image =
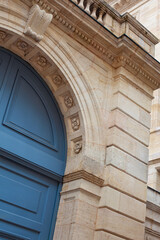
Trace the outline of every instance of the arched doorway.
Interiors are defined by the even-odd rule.
[[[65,129],[63,119],[52,93],[41,78],[30,65],[12,53],[0,47],[0,142],[0,181],[1,185],[0,196],[0,235],[1,239],[34,240],[38,239],[45,240],[52,238],[56,216],[62,179],[65,170],[66,150],[66,140]]]

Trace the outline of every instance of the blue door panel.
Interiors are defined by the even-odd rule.
[[[32,170],[26,167],[13,162],[1,156],[0,161],[0,180],[1,184],[0,197],[0,219],[2,219],[0,225],[0,229],[5,223],[9,223],[13,225],[13,233],[18,234],[20,229],[28,229],[28,232],[39,233],[37,236],[37,239],[43,239],[40,235],[44,234],[44,239],[47,239],[51,220],[54,213],[54,206],[56,202],[58,187],[59,184],[58,181],[54,180],[35,172]],[[30,233],[28,236],[26,232],[26,236],[30,237]]]
[[[49,144],[54,147],[54,133],[48,113],[41,99],[38,95],[34,88],[27,82],[27,80],[20,76],[16,83],[16,86],[12,92],[12,93],[9,104],[8,103],[7,113],[5,116],[5,120],[3,123],[18,131],[23,134],[35,139],[36,140],[40,142],[49,146]]]
[[[0,47],[0,239],[9,240],[52,240],[59,198],[62,179],[65,170],[66,150],[66,137],[63,117],[51,92],[45,83],[31,66],[12,53]]]
[[[6,229],[5,231],[6,225],[8,229],[12,228],[12,226],[8,223],[4,224],[6,223],[2,223],[2,227],[5,229],[2,231],[0,231],[0,240],[30,240],[31,238],[26,237],[22,235],[22,236],[15,234],[14,234],[11,232],[7,230]],[[1,225],[1,219],[0,221],[0,227]]]
[[[39,165],[39,166],[59,175],[63,175],[65,167],[66,147],[66,140],[63,120],[55,101],[39,75],[32,71],[25,65],[21,63],[19,59],[15,58],[10,67],[8,75],[6,75],[5,93],[0,104],[0,120],[3,122],[0,126],[0,147],[25,159],[33,164]]]
[[[26,228],[21,227],[13,223],[5,222],[6,221],[1,221],[1,218],[0,220],[0,236],[1,236],[8,240],[38,240],[40,239],[40,235],[39,232],[30,230]],[[47,240],[47,238],[44,238],[44,240]],[[1,237],[0,238],[1,240]]]
[[[5,76],[8,69],[8,65],[9,65],[11,59],[11,55],[8,53],[2,53],[4,54],[0,54],[0,74],[1,72],[0,77],[0,97],[1,95],[1,94],[2,90],[1,92],[3,85]]]
[[[7,149],[9,153],[14,153],[12,154],[17,155],[29,162],[31,162],[31,163],[44,168],[47,170],[52,172],[58,175],[63,176],[65,167],[65,162],[64,162],[59,159],[58,159],[50,154],[46,153],[40,146],[38,149],[37,145],[38,145],[35,141],[33,145],[30,145],[27,140],[26,142],[20,140],[19,138],[15,138],[15,137],[11,135],[1,131],[0,136],[0,147],[3,149]],[[14,144],[11,143],[15,142],[14,143]],[[17,146],[16,148],[14,147]],[[25,152],[24,150],[25,148]],[[47,158],[47,162],[46,160]]]

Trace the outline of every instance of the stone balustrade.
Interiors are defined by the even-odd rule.
[[[144,27],[134,18],[128,13],[121,15],[115,10],[111,7],[122,6],[124,6],[124,2],[130,4],[130,0],[105,1],[106,0],[69,0],[75,4],[90,16],[98,22],[104,27],[110,31],[119,38],[123,35],[126,35],[138,44],[143,48],[149,53],[154,56],[155,50],[155,45],[159,42],[157,38],[150,32]]]
[[[105,25],[105,17],[107,13],[107,9],[103,3],[102,1],[92,0],[72,0],[72,1],[94,18],[100,23],[103,25]]]

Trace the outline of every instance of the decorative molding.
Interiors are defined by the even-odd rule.
[[[3,31],[0,30],[0,41],[4,41],[7,36],[7,33]]]
[[[65,105],[68,109],[72,107],[74,104],[73,98],[72,97],[70,93],[66,94],[64,97],[64,101]]]
[[[104,182],[104,180],[84,170],[80,170],[72,173],[70,173],[64,176],[63,181],[65,183],[73,181],[80,179],[83,179],[92,183],[98,186],[102,187]]]
[[[160,240],[160,232],[158,232],[147,227],[145,227],[145,233],[149,234],[155,237],[158,237]]]
[[[135,71],[135,75],[138,71],[140,76],[151,82],[151,84],[155,86],[156,90],[159,86],[160,88],[160,83],[154,78],[153,78],[151,74],[147,73],[139,64],[135,64],[135,61],[131,60],[131,58],[127,58],[123,56],[118,56],[106,48],[104,47],[96,41],[92,39],[92,38],[77,27],[76,27],[65,18],[61,15],[59,15],[57,11],[54,11],[53,16],[53,18],[67,28],[67,32],[68,30],[73,33],[79,38],[86,44],[94,48],[94,52],[97,51],[102,58],[107,60],[109,64],[110,64],[113,66],[117,63],[125,63],[124,66],[126,65],[131,69]]]
[[[42,75],[46,69],[52,66],[52,64],[48,61],[46,57],[44,56],[39,52],[37,52],[37,53],[33,55],[34,56],[29,59],[31,63],[32,64],[37,67],[39,71],[42,71]]]
[[[18,40],[16,43],[16,45],[19,50],[24,52],[25,54],[27,52],[29,48],[29,44],[22,40]]]
[[[30,37],[36,41],[38,42],[41,40],[42,40],[44,34],[48,26],[52,20],[52,14],[48,13],[43,9],[41,9],[39,5],[35,4],[31,7],[31,8],[29,12],[28,20],[26,24],[25,31],[24,29],[24,34]]]
[[[61,76],[57,74],[55,74],[52,78],[53,81],[56,86],[59,87],[64,84],[64,82]]]
[[[160,214],[160,206],[158,206],[152,203],[147,201],[147,209],[149,209]]]
[[[69,120],[71,120],[71,124],[73,131],[75,131],[79,130],[80,126],[80,122],[79,115],[78,114],[74,116]]]
[[[150,74],[149,74],[137,64],[131,60],[132,59],[125,57],[127,56],[120,55],[122,56],[119,56],[115,58],[114,57],[114,61],[113,65],[117,67],[122,66],[127,66],[133,70],[134,70],[135,74],[139,74],[144,78],[154,84],[157,88],[160,87],[160,83],[159,83],[154,79],[152,78]]]
[[[148,39],[155,44],[157,44],[159,41],[157,37],[155,36],[150,32],[143,26],[133,17],[128,13],[121,15],[117,12],[104,1],[102,0],[69,0],[72,2],[83,10],[89,15],[106,28],[110,27],[109,26],[108,23],[110,19],[108,19],[109,15],[114,19],[121,25],[122,23],[127,22],[133,26],[136,29],[141,32],[142,35],[144,35],[144,37]],[[120,0],[116,2],[120,2],[129,1],[131,0]],[[121,5],[124,6],[125,4]],[[146,36],[147,33],[147,38]]]
[[[75,141],[74,144],[74,152],[75,154],[79,154],[81,152],[82,148],[82,140],[77,140],[79,141]]]
[[[86,33],[82,30],[77,27],[79,26],[75,26],[74,23],[69,20],[69,18],[65,17],[65,14],[62,15],[61,12],[58,12],[57,7],[55,11],[53,4],[52,5],[47,1],[39,0],[35,0],[34,3],[38,3],[35,5],[39,5],[39,9],[43,8],[48,12],[52,13],[53,17],[56,21],[61,24],[63,29],[66,28],[65,32],[69,33],[70,32],[75,39],[79,38],[82,44],[83,44],[92,51],[99,56],[104,60],[114,67],[114,63],[118,62],[117,58],[121,56],[116,56],[117,54],[116,49],[109,50],[110,48],[102,43],[99,43],[102,41],[95,40],[90,36],[88,32]],[[150,69],[152,68],[153,69],[154,60],[150,58],[149,57],[150,61],[148,61],[150,65],[147,72],[144,70],[147,69],[144,64],[143,57],[141,57],[142,64],[138,64],[138,60],[136,66],[135,65],[135,59],[132,60],[132,59],[128,57],[126,61],[127,62],[121,60],[119,61],[119,65],[122,63],[124,67],[127,67],[129,71],[136,74],[138,70],[138,77],[144,79],[148,81],[149,85],[155,89],[159,88],[160,87],[160,83],[158,82],[159,76],[158,70],[158,66],[155,67],[156,75],[151,73]],[[125,20],[123,15],[123,21],[121,16],[117,16],[112,10],[108,8],[108,5],[105,5],[105,8],[108,9],[107,12],[108,15],[115,15],[115,18],[119,19],[119,22],[127,21],[128,21],[128,18],[126,14]],[[126,39],[124,44],[124,46],[126,42],[127,44]],[[148,34],[148,32],[146,36],[150,36]],[[120,43],[120,39],[117,41]],[[7,42],[8,37],[5,41]],[[2,38],[3,38],[3,34],[1,33],[2,34]],[[125,47],[128,48],[128,45]],[[138,54],[136,57],[138,58]],[[123,38],[122,41],[123,43]]]
[[[133,0],[135,1],[131,0],[109,0],[108,3],[115,9],[120,13],[122,14],[132,8],[136,8],[138,6],[136,5],[143,4],[149,0]]]
[[[1,30],[0,31],[0,43],[4,44],[5,43],[12,37],[12,35],[5,31]]]
[[[46,58],[42,56],[38,56],[36,60],[36,61],[39,66],[44,67],[47,65],[47,59]]]

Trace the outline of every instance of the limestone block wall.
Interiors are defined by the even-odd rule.
[[[160,90],[156,90],[154,93],[154,98],[152,103],[151,120],[150,140],[149,153],[150,156],[148,178],[148,184],[152,187],[159,191],[160,189],[160,176],[159,172],[160,164],[160,146],[159,142],[160,138],[160,120],[159,122],[160,114]],[[127,11],[128,11],[139,21],[148,29],[159,38],[160,38],[160,23],[159,19],[160,13],[160,2],[157,0],[148,0],[144,1],[138,1],[135,5],[130,7],[128,3],[128,7]],[[155,48],[155,57],[159,62],[160,58],[160,43],[158,43]]]
[[[160,239],[160,192],[157,191],[151,188],[148,188],[147,191],[147,208],[146,217],[145,232],[146,230],[145,239],[148,240],[156,240]]]
[[[115,71],[113,86],[113,92],[109,122],[109,128],[107,134],[106,162],[106,166],[104,174],[104,184],[101,191],[101,197],[98,212],[95,239],[101,239],[102,235],[104,240],[110,237],[114,239],[144,239],[145,206],[146,196],[147,168],[148,143],[150,120],[150,115],[149,117],[151,99],[152,99],[151,88],[146,87],[142,90],[140,81],[133,81],[133,76],[122,68]],[[119,225],[119,229],[115,228]]]

